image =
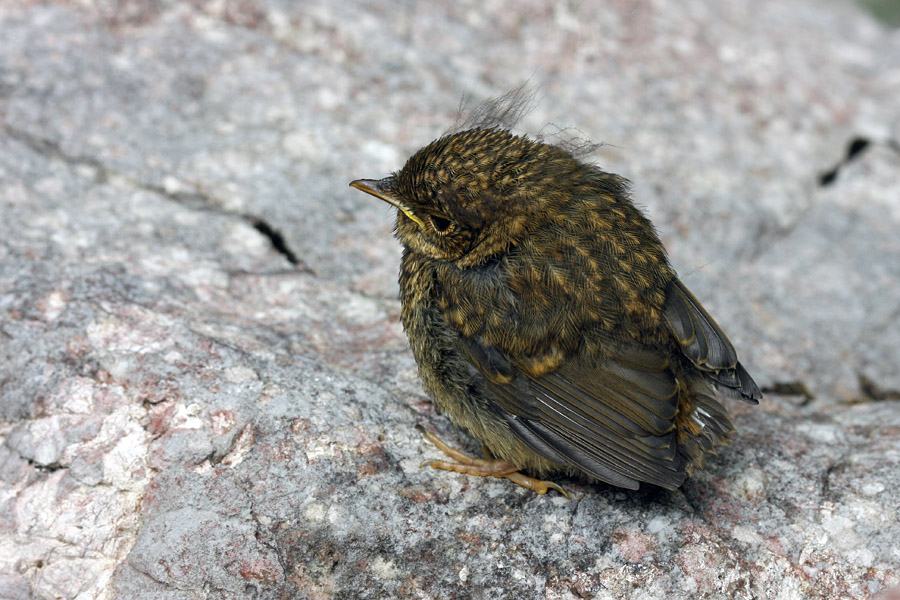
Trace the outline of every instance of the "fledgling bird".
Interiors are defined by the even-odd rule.
[[[453,461],[430,461],[431,466],[472,474],[503,477],[542,493],[560,486],[537,478],[561,472],[581,475],[632,490],[644,482],[675,490],[718,444],[727,442],[735,431],[720,398],[731,397],[757,404],[762,392],[741,364],[727,336],[675,274],[652,224],[630,200],[628,180],[582,161],[563,148],[514,134],[502,127],[478,127],[439,138],[416,152],[399,172],[380,180],[359,179],[349,184],[398,208],[396,234],[404,247],[400,275],[401,317],[425,387],[445,414],[480,441],[492,459],[472,458],[426,433]]]

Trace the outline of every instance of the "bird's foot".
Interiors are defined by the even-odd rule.
[[[541,495],[545,494],[551,489],[556,490],[567,498],[570,496],[560,486],[553,482],[536,479],[519,472],[517,468],[512,462],[501,459],[486,459],[473,457],[449,445],[431,432],[425,432],[424,437],[455,462],[440,460],[427,460],[420,467],[430,466],[434,468],[452,471],[459,473],[478,476],[490,476],[507,479],[514,483],[527,488]]]

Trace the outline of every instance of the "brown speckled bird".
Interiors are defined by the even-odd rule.
[[[380,180],[357,180],[350,184],[398,208],[396,233],[404,247],[400,277],[402,319],[425,386],[443,412],[482,443],[491,459],[475,459],[425,434],[455,461],[430,461],[431,466],[473,474],[507,478],[541,493],[561,487],[523,474],[545,477],[556,472],[579,474],[625,488],[637,489],[641,481],[673,490],[735,431],[720,397],[738,398],[756,404],[761,391],[741,364],[727,336],[675,274],[651,222],[630,202],[628,181],[579,160],[567,150],[513,134],[502,128],[486,127],[446,135],[416,152],[399,172]]]

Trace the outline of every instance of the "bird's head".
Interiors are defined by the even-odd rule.
[[[350,185],[388,202],[398,209],[397,235],[403,244],[412,251],[440,260],[453,261],[460,267],[479,265],[509,248],[552,213],[553,205],[567,201],[570,195],[561,189],[560,181],[569,181],[586,167],[565,150],[510,133],[501,129],[472,129],[440,138],[416,152],[399,172],[380,180],[355,180]]]

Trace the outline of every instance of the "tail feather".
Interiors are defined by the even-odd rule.
[[[687,410],[684,416],[679,415],[679,419],[684,419],[679,431],[678,453],[685,462],[685,470],[690,475],[704,464],[706,454],[716,454],[716,448],[731,441],[735,431],[726,407],[718,400],[714,389],[704,382],[697,382],[689,392],[691,400],[685,404]]]

